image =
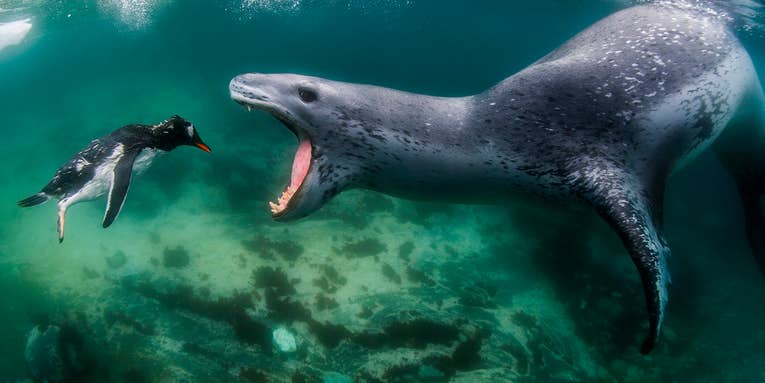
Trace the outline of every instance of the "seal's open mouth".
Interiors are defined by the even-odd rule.
[[[238,103],[242,105],[249,111],[256,109],[262,110],[268,112],[286,127],[295,134],[298,139],[299,144],[293,160],[291,174],[289,182],[285,189],[275,202],[269,202],[269,206],[273,217],[278,218],[284,215],[297,204],[303,192],[302,186],[310,171],[312,160],[312,144],[310,139],[304,131],[298,128],[297,123],[293,121],[283,113],[274,105],[264,102],[253,102],[242,97],[231,97]]]
[[[289,205],[293,198],[300,189],[310,169],[312,148],[310,140],[304,138],[300,143],[293,160],[291,175],[289,184],[276,202],[268,202],[273,216],[277,216],[282,214],[288,209]]]

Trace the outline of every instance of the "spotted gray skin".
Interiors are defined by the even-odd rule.
[[[639,272],[645,291],[650,331],[640,350],[648,354],[655,346],[663,321],[670,277],[666,266],[669,250],[662,233],[662,200],[667,178],[721,136],[716,149],[737,179],[748,214],[747,227],[751,239],[765,237],[765,223],[760,203],[765,187],[765,104],[762,90],[749,56],[722,18],[703,10],[663,3],[634,7],[612,15],[591,26],[542,59],[478,95],[458,98],[431,97],[374,86],[352,84],[293,74],[243,74],[230,81],[231,98],[243,105],[270,112],[303,140],[310,140],[313,150],[309,175],[278,219],[289,220],[309,215],[338,193],[349,188],[368,188],[399,197],[430,200],[443,199],[461,202],[498,202],[520,192],[584,203],[596,209],[621,238]],[[765,240],[751,244],[760,263],[765,265]]]

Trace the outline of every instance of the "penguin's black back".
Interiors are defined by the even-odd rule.
[[[64,196],[78,191],[88,182],[94,178],[97,168],[112,156],[119,145],[123,147],[122,152],[139,151],[152,144],[152,138],[149,130],[151,126],[134,124],[123,127],[114,131],[110,134],[94,140],[85,148],[73,156],[61,167],[57,171],[49,183],[42,189],[43,193],[54,196]]]

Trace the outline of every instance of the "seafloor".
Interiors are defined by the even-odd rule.
[[[272,222],[265,205],[285,183],[294,145],[289,132],[264,114],[247,114],[227,98],[227,79],[243,71],[292,71],[447,95],[474,92],[522,67],[579,29],[622,5],[598,2],[592,9],[553,1],[557,9],[539,5],[442,6],[411,2],[369,2],[366,6],[291,7],[241,13],[242,8],[185,3],[160,6],[151,20],[118,23],[111,8],[60,5],[28,8],[38,13],[27,42],[0,53],[0,128],[3,132],[0,173],[0,289],[4,298],[0,310],[0,381],[24,380],[26,336],[35,325],[55,324],[67,333],[77,357],[75,382],[190,382],[753,382],[765,380],[765,281],[748,252],[733,184],[709,154],[673,178],[667,195],[666,230],[672,249],[673,288],[662,340],[653,354],[641,357],[637,348],[646,330],[643,294],[637,275],[617,237],[589,210],[543,202],[509,201],[501,207],[429,204],[404,201],[366,191],[345,192],[308,219],[288,224]],[[129,122],[157,123],[175,112],[193,121],[214,152],[210,154],[184,147],[165,156],[133,183],[122,215],[108,231],[100,228],[104,201],[75,205],[68,214],[66,242],[56,243],[54,205],[22,210],[13,203],[40,188],[59,164],[92,139]],[[272,332],[283,327],[297,338],[297,351],[285,353],[273,345]],[[547,13],[568,17],[531,41],[521,30],[540,31],[534,22]]]

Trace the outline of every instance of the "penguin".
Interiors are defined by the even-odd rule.
[[[18,202],[20,207],[29,207],[39,205],[53,198],[57,198],[57,227],[59,243],[63,242],[64,237],[65,215],[70,206],[79,202],[95,199],[109,192],[103,222],[103,228],[109,227],[115,220],[123,206],[131,181],[133,170],[140,172],[146,169],[157,156],[183,145],[194,146],[209,153],[211,148],[202,141],[193,124],[178,115],[174,116],[156,125],[131,124],[118,129],[107,135],[94,140],[57,170],[50,182],[39,192]]]

